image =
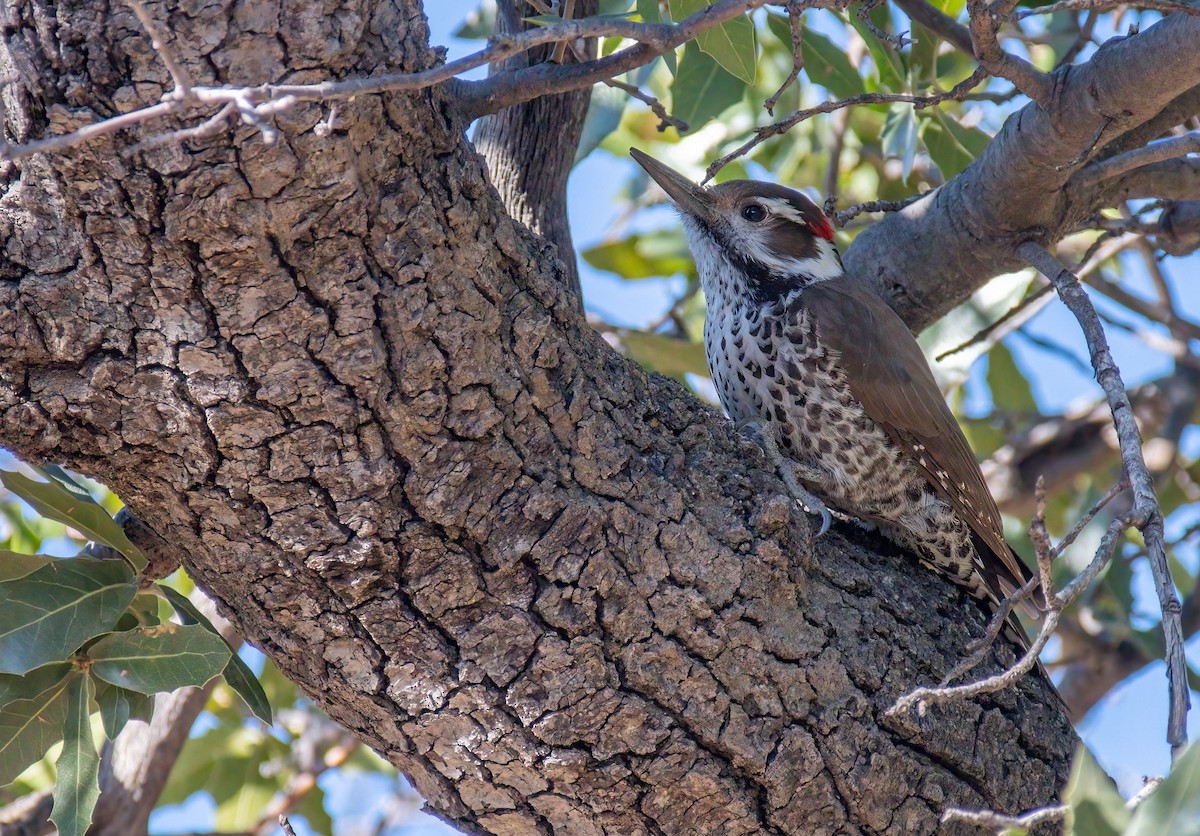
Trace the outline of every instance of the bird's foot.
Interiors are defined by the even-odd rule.
[[[801,485],[796,476],[796,472],[800,466],[782,455],[775,440],[758,421],[751,419],[738,424],[738,430],[759,445],[764,451],[792,496],[798,502],[810,513],[820,517],[821,525],[816,536],[820,537],[831,527],[832,515],[824,503]]]

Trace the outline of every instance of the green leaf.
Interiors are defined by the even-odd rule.
[[[34,469],[41,475],[46,477],[47,481],[54,480],[61,484],[61,486],[81,501],[99,504],[88,490],[73,478],[72,474],[57,465],[47,465]]]
[[[747,16],[739,16],[701,33],[696,40],[701,49],[713,57],[731,74],[749,84],[754,84],[757,70],[757,50],[754,26]]]
[[[603,140],[619,126],[623,114],[628,100],[626,94],[620,90],[601,84],[593,85],[589,107],[583,125],[573,164],[577,164],[599,146]]]
[[[261,773],[261,761],[243,759],[226,764],[213,776],[224,787],[214,788],[214,798],[219,790],[228,787],[231,791],[217,803],[216,826],[218,831],[243,832],[250,829],[258,820],[262,811],[270,802],[281,786],[280,782],[264,777]]]
[[[83,836],[87,831],[99,793],[98,779],[99,757],[92,735],[90,716],[90,678],[86,676],[73,677],[67,691],[68,702],[66,720],[64,724],[63,749],[56,762],[57,779],[53,795],[54,800],[51,819],[58,829],[59,836]]]
[[[996,407],[1006,412],[1016,412],[1032,415],[1038,415],[1038,406],[1028,379],[1018,366],[1010,350],[1002,343],[997,343],[988,353],[987,383],[992,393],[992,400]]]
[[[962,171],[974,160],[975,156],[960,143],[955,135],[946,127],[944,117],[935,109],[923,111],[919,118],[920,126],[920,136],[933,161],[941,172],[944,179],[949,179]]]
[[[695,41],[686,43],[679,65],[678,72],[671,86],[673,115],[687,122],[693,132],[729,107],[740,102],[745,86],[743,82],[726,71],[712,58],[700,50]]]
[[[303,794],[299,802],[294,809],[296,814],[304,818],[315,833],[334,833],[334,826],[331,818],[325,807],[325,794],[318,784]]]
[[[200,625],[165,624],[154,628],[145,628],[106,636],[90,648],[87,654],[92,663],[92,674],[107,682],[145,694],[169,691],[186,686],[200,686],[222,671],[232,654],[222,639]]]
[[[635,8],[642,21],[648,23],[661,23],[662,19],[658,0],[637,0]]]
[[[1174,765],[1171,772],[1160,786],[1138,806],[1125,836],[1158,836],[1165,833],[1174,836],[1197,836],[1200,832],[1200,745],[1192,743]]]
[[[877,72],[881,87],[892,92],[903,92],[905,88],[905,72],[899,55],[896,50],[875,36],[855,12],[849,12],[848,17],[849,24],[860,34],[866,44]],[[886,6],[880,6],[870,12],[869,16],[880,29],[887,30],[888,10]]]
[[[1077,752],[1064,798],[1069,807],[1066,819],[1065,836],[1120,836],[1129,822],[1129,815],[1125,808],[1123,800],[1109,777],[1095,760],[1087,747],[1081,744]]]
[[[622,240],[602,244],[584,251],[581,256],[593,267],[615,273],[627,279],[671,276],[690,273],[694,266],[682,234],[677,230],[663,230],[649,233],[635,233]]]
[[[67,717],[68,703],[67,690],[72,681],[69,676],[35,698],[13,701],[0,710],[0,786],[10,783],[28,767],[40,760],[53,745],[63,738],[63,727]]]
[[[24,673],[47,663],[64,659],[88,639],[111,630],[138,591],[131,570],[123,561],[73,558],[56,560],[22,579],[0,584],[0,598],[6,602],[0,610],[0,673]]]
[[[149,722],[153,713],[154,697],[142,694],[100,681],[96,693],[96,701],[99,707],[103,726],[108,739],[115,740],[130,719],[139,719]]]
[[[620,331],[619,338],[628,355],[644,366],[665,375],[681,378],[686,372],[708,376],[708,370],[705,352],[703,345],[659,334],[633,330]]]
[[[25,577],[49,564],[54,558],[44,555],[32,555],[4,550],[0,550],[0,582],[15,580]]]
[[[828,38],[805,26],[803,30],[803,45],[802,52],[805,64],[805,72],[812,81],[823,86],[839,98],[851,97],[866,92],[861,75],[848,58],[844,50],[836,45]]]
[[[748,17],[743,15],[700,33],[695,41],[703,51],[714,58],[729,73],[749,84],[754,82],[756,74],[757,55],[754,26]],[[712,4],[707,0],[670,0],[669,7],[672,18],[678,22]]]
[[[912,106],[905,103],[898,103],[893,105],[889,111],[882,133],[882,144],[885,155],[899,158],[902,163],[902,180],[908,181],[915,157],[917,141],[917,122]]]
[[[935,33],[918,23],[913,22],[912,27],[913,44],[910,48],[909,57],[910,81],[914,91],[919,90],[936,79],[936,60],[939,38]]]
[[[56,662],[35,669],[22,676],[7,674],[0,674],[0,707],[14,701],[31,699],[57,685],[73,669],[69,662]]]
[[[965,7],[965,0],[930,0],[932,5],[952,18],[956,18],[962,12]]]
[[[220,635],[209,619],[186,597],[177,591],[164,585],[158,585],[160,589],[185,623],[196,623],[210,631],[224,641],[230,652],[230,658],[223,671],[227,683],[247,705],[256,716],[270,726],[273,722],[271,706],[262,687],[257,678],[232,647]]]
[[[103,508],[92,501],[85,501],[56,482],[40,482],[30,479],[19,473],[8,471],[0,471],[0,480],[11,491],[25,501],[41,515],[65,524],[81,532],[90,539],[116,549],[128,558],[139,572],[147,566],[147,560],[140,550],[130,542],[123,530]]]

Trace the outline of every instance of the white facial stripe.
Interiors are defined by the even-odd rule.
[[[833,279],[842,275],[843,268],[833,243],[817,236],[814,240],[818,253],[815,257],[802,259],[790,257],[780,257],[768,248],[759,236],[749,236],[742,241],[744,254],[766,266],[773,273],[783,276],[805,275],[817,280]]]
[[[781,198],[770,198],[764,197],[758,199],[761,204],[767,208],[774,214],[803,226],[808,226],[807,221],[801,212],[788,200]]]

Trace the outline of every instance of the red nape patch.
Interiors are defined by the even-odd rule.
[[[828,218],[823,213],[809,223],[810,229],[821,237],[827,240],[832,241],[834,237],[834,230]]]

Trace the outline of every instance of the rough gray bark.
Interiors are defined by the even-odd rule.
[[[472,139],[474,145],[487,162],[491,178],[510,216],[554,245],[563,265],[563,279],[582,309],[582,293],[567,211],[567,182],[574,162],[591,96],[591,87],[539,98],[483,118],[476,123]],[[509,0],[498,5],[497,30],[506,33],[519,32],[527,27],[516,7],[524,4],[524,0]],[[554,46],[546,46],[508,59],[492,67],[491,72],[500,72],[547,61],[555,51]],[[574,17],[579,18],[596,15],[600,0],[577,0]],[[595,42],[588,40],[585,54],[594,58]],[[569,63],[576,60],[572,51],[566,50],[562,61]]]
[[[305,104],[279,117],[280,141],[268,147],[252,129],[126,157],[133,135],[7,168],[0,204],[0,428],[5,444],[30,461],[57,460],[110,484],[152,530],[179,548],[185,566],[238,626],[324,709],[407,773],[435,811],[471,831],[501,833],[934,833],[945,805],[1020,811],[1055,798],[1076,739],[1056,703],[1039,683],[897,722],[882,713],[911,686],[936,682],[983,630],[972,603],[878,539],[845,526],[813,545],[807,525],[753,446],[680,387],[624,361],[587,327],[538,240],[506,214],[439,91],[346,101],[331,132],[313,130],[328,113]],[[327,15],[250,0],[235,7],[153,5],[183,63],[202,81],[304,80],[428,66],[434,59],[417,2],[345,0]],[[4,56],[18,78],[3,89],[5,133],[18,141],[157,99],[170,83],[130,10],[98,1],[10,3]]]

